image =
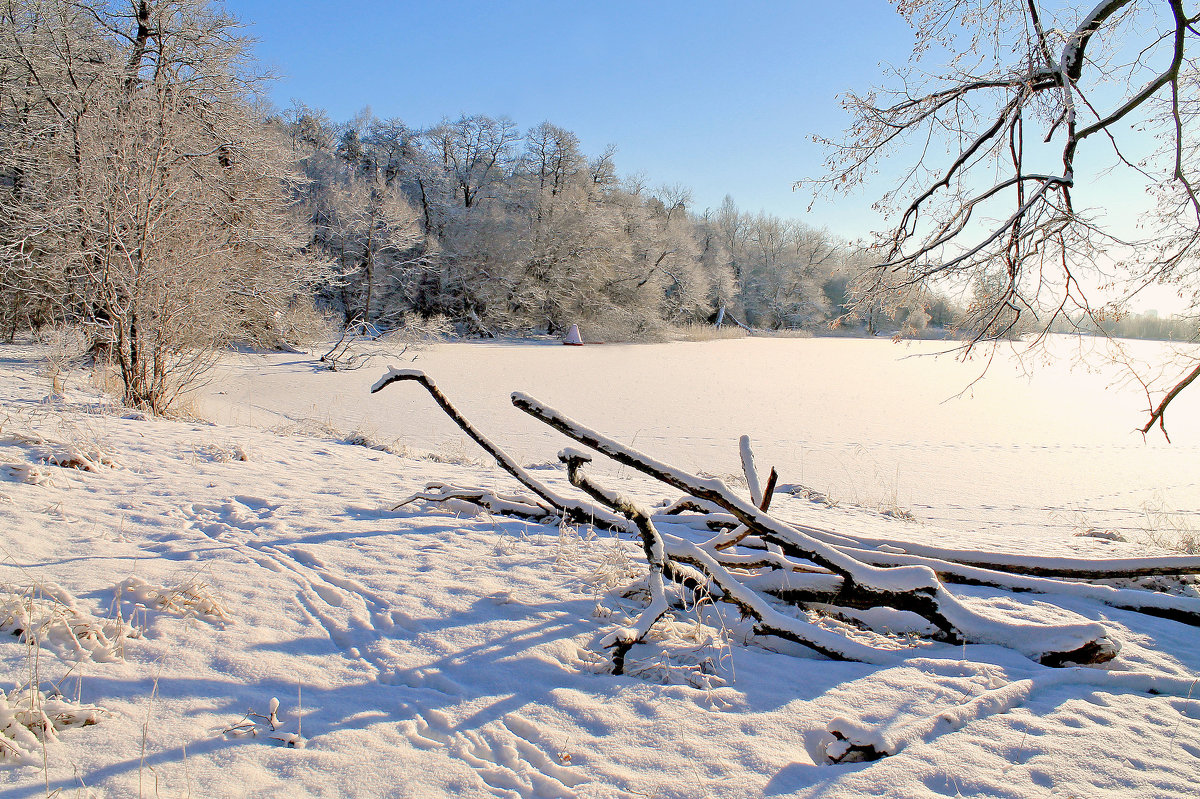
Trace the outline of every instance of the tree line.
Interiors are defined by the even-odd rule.
[[[445,317],[461,335],[556,334],[572,323],[587,324],[597,336],[615,339],[651,338],[670,326],[710,322],[718,316],[759,328],[806,328],[862,320],[849,311],[848,283],[863,256],[829,234],[793,220],[742,211],[728,198],[718,209],[697,210],[682,186],[648,187],[640,177],[618,175],[613,148],[587,155],[573,133],[547,121],[522,132],[511,120],[472,114],[420,128],[365,112],[341,124],[299,102],[280,112],[262,99],[263,80],[235,18],[203,0],[4,0],[0,8],[0,333],[10,340],[20,331],[66,323],[79,325],[119,370],[128,404],[160,410],[230,342],[270,343],[289,337],[289,315],[313,303],[345,325],[395,326],[417,317]]]
[[[695,210],[689,190],[677,185],[650,187],[639,176],[619,176],[612,147],[595,156],[583,152],[576,134],[546,121],[522,132],[510,119],[471,114],[418,129],[399,119],[379,119],[366,110],[348,122],[335,123],[322,111],[297,102],[268,121],[283,131],[307,180],[297,197],[312,230],[312,251],[335,265],[336,278],[323,286],[319,296],[349,324],[395,325],[411,314],[447,316],[465,333],[488,336],[515,332],[558,333],[573,323],[585,324],[611,338],[645,338],[669,326],[713,322],[721,311],[753,328],[809,328],[859,319],[848,312],[848,283],[862,255],[825,231],[773,215],[742,212],[728,196],[718,209]]]

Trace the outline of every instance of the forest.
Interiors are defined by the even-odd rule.
[[[851,311],[852,281],[866,258],[858,247],[796,220],[743,211],[729,198],[717,209],[697,209],[683,185],[650,186],[643,176],[618,174],[615,147],[589,155],[572,132],[546,121],[523,131],[513,120],[473,114],[422,126],[364,111],[344,123],[298,101],[282,112],[263,100],[265,81],[235,18],[204,2],[80,3],[43,0],[4,4],[0,72],[0,329],[5,338],[63,323],[82,326],[93,346],[107,350],[119,368],[129,403],[161,408],[169,374],[188,376],[202,369],[214,351],[235,341],[264,345],[295,338],[317,313],[339,325],[390,329],[416,319],[433,320],[461,335],[556,334],[578,322],[597,340],[655,340],[671,328],[722,321],[765,330],[877,329],[885,313]],[[914,330],[953,322],[949,303],[922,298],[889,315],[893,327]]]
[[[583,323],[603,337],[624,340],[652,338],[665,327],[714,322],[721,309],[747,326],[771,329],[807,329],[849,322],[847,285],[860,255],[852,246],[799,221],[741,211],[728,196],[718,209],[694,210],[689,190],[679,185],[648,187],[644,178],[618,174],[614,147],[594,156],[584,153],[574,133],[546,121],[522,132],[512,120],[473,114],[417,130],[398,119],[378,119],[366,111],[347,123],[332,123],[323,112],[298,103],[268,121],[286,137],[305,179],[298,198],[312,232],[312,251],[335,265],[333,276],[319,290],[326,307],[337,309],[345,323],[397,324],[407,314],[448,317],[463,334],[487,336],[518,332],[557,334],[571,323]]]

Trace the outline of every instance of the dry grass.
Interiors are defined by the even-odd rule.
[[[1182,514],[1166,509],[1162,502],[1152,502],[1143,506],[1145,521],[1142,532],[1147,542],[1159,548],[1188,555],[1200,555],[1200,528],[1193,526],[1193,520]]]
[[[706,324],[694,324],[675,327],[671,328],[668,334],[669,340],[699,342],[721,340],[741,339],[749,337],[749,333],[736,325],[725,325],[719,328]]]

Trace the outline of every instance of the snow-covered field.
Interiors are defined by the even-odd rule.
[[[37,347],[0,347],[0,621],[5,631],[40,630],[39,648],[18,634],[0,638],[0,751],[0,797],[63,796],[733,797],[798,796],[1194,797],[1200,790],[1200,648],[1197,628],[1092,603],[960,589],[978,603],[1022,608],[1030,617],[1102,620],[1124,647],[1116,659],[1098,668],[1049,669],[1001,647],[931,645],[890,667],[834,662],[749,642],[735,613],[684,611],[631,654],[631,675],[607,674],[596,641],[641,606],[621,593],[644,569],[637,546],[609,536],[421,507],[388,508],[432,480],[514,490],[412,384],[366,393],[389,363],[426,369],[479,427],[544,479],[563,485],[554,454],[566,443],[508,405],[509,391],[522,390],[661,459],[720,475],[737,473],[737,436],[750,434],[761,464],[833,497],[835,507],[782,493],[772,511],[805,523],[872,536],[1008,551],[1112,556],[1154,553],[1146,544],[1072,535],[1091,527],[1134,539],[1155,517],[1194,527],[1200,508],[1200,401],[1186,395],[1169,418],[1174,445],[1132,434],[1143,399],[1105,373],[1050,367],[1025,376],[1004,357],[966,399],[945,401],[975,377],[982,364],[909,356],[941,348],[858,340],[758,340],[572,348],[530,344],[445,344],[348,372],[326,372],[307,354],[230,356],[195,405],[207,422],[164,421],[101,407],[84,374],[68,375],[64,396],[53,400]],[[829,765],[830,726],[892,742],[898,753],[871,763]],[[38,707],[69,726],[44,745],[19,722]],[[673,495],[618,468],[602,473],[650,502]],[[392,452],[345,443],[351,431],[388,446]],[[42,686],[44,702],[24,689],[32,679]]]

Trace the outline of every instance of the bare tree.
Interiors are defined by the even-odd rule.
[[[904,302],[912,289],[937,284],[985,286],[973,308],[973,342],[1007,335],[1026,318],[1044,332],[1058,319],[1100,314],[1095,285],[1116,281],[1129,296],[1154,283],[1174,285],[1198,307],[1197,256],[1200,252],[1200,200],[1196,193],[1197,69],[1189,52],[1200,18],[1180,0],[1106,0],[1081,6],[1012,0],[986,4],[973,0],[896,0],[899,12],[916,28],[915,54],[908,67],[891,73],[889,89],[845,99],[854,121],[844,140],[831,142],[824,186],[839,191],[857,187],[882,159],[899,151],[909,165],[879,205],[894,217],[894,226],[876,240],[877,262],[857,286],[860,303]],[[1128,210],[1116,207],[1091,211],[1090,180],[1108,169],[1147,188],[1155,200],[1153,207],[1133,210],[1142,220],[1141,230],[1127,224]],[[1177,394],[1200,375],[1200,362],[1193,362],[1156,402],[1152,399],[1143,431],[1164,423],[1165,410]],[[948,51],[948,61],[928,76],[926,63]]]
[[[315,245],[326,253],[335,265],[336,277],[325,293],[342,311],[346,326],[356,322],[370,325],[380,320],[382,300],[394,291],[404,292],[412,284],[418,282],[427,262],[422,246],[424,240],[416,212],[410,207],[397,182],[379,181],[379,172],[368,158],[368,171],[361,168],[365,153],[351,160],[315,149],[303,159],[308,182],[301,193],[303,205],[311,221]]]
[[[526,150],[521,159],[526,175],[536,183],[539,192],[548,190],[552,196],[557,195],[585,166],[585,160],[579,148],[578,138],[573,133],[548,122],[544,122],[528,131],[525,137]]]
[[[267,337],[276,317],[302,292],[307,266],[289,232],[284,187],[291,177],[281,149],[249,101],[257,83],[234,19],[197,0],[80,4],[58,0],[6,4],[0,58],[5,103],[0,152],[13,183],[0,199],[2,271],[23,271],[53,276],[52,303],[61,315],[86,323],[106,343],[123,382],[126,403],[160,412],[209,365],[217,348],[232,341]]]
[[[520,138],[515,124],[507,118],[496,119],[482,115],[466,116],[452,122],[446,121],[426,134],[441,156],[443,166],[453,183],[464,208],[469,209],[488,196],[489,189],[504,177],[511,165],[512,145]]]

